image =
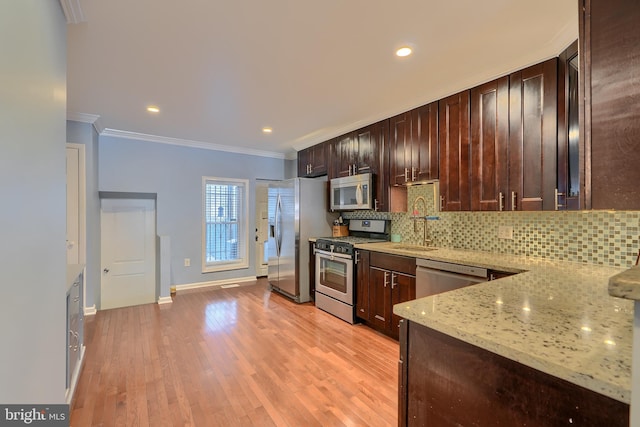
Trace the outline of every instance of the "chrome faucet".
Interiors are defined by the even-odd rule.
[[[418,231],[417,227],[417,223],[418,219],[422,219],[423,225],[423,243],[422,241],[423,246],[428,246],[432,243],[431,239],[427,239],[427,205],[426,201],[423,196],[418,196],[414,201],[413,205],[413,209],[414,233]],[[417,207],[419,201],[421,201],[423,205],[424,211],[424,216],[420,217]]]

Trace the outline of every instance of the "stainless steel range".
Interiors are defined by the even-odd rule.
[[[315,303],[317,307],[353,324],[355,320],[355,285],[356,281],[354,253],[354,245],[360,243],[368,243],[389,240],[389,220],[351,220],[349,226],[350,235],[343,237],[326,237],[316,239],[315,255],[316,259],[315,296]]]

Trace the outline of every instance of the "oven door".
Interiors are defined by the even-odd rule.
[[[353,306],[353,260],[350,255],[340,254],[320,250],[316,250],[316,291],[345,303]]]

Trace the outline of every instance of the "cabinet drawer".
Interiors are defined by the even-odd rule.
[[[370,266],[381,268],[389,270],[403,273],[414,276],[416,271],[416,262],[415,258],[402,256],[385,254],[377,252],[371,252],[370,257]]]

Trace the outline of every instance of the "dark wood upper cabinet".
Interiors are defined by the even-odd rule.
[[[305,149],[298,152],[298,177],[316,177],[324,175],[327,175],[328,171],[329,147],[329,142],[324,142]]]
[[[373,173],[374,185],[374,209],[378,211],[393,212],[406,211],[406,190],[390,187],[388,163],[389,159],[388,154],[389,120],[384,120],[334,139],[330,153],[333,162],[328,178],[334,178],[366,173]]]
[[[384,135],[386,120],[349,133],[335,139],[332,152],[334,168],[331,177],[341,177],[367,173],[377,173],[380,169],[380,164],[383,146],[386,135]]]
[[[471,89],[471,209],[475,211],[496,211],[510,209],[509,202],[506,197],[509,190],[509,160],[508,156],[509,134],[509,78],[507,76]]]
[[[640,2],[633,0],[581,0],[584,12],[580,17],[581,45],[581,80],[584,91],[584,105],[580,115],[583,120],[582,136],[586,145],[585,152],[592,155],[585,161],[587,186],[591,187],[591,205],[585,208],[602,209],[640,209],[640,125],[639,115],[640,109],[640,32],[637,27],[640,20]]]
[[[332,170],[332,177],[339,177],[350,176],[354,174],[352,171],[356,161],[356,157],[354,154],[355,146],[353,132],[334,139],[331,152],[333,165]]]
[[[401,185],[437,179],[439,175],[438,134],[438,103],[434,102],[396,116],[389,120],[390,136],[389,135],[391,185]]]
[[[509,149],[509,161],[510,169],[509,180],[510,192],[508,202],[511,210],[554,210],[557,200],[555,196],[557,168],[557,57],[511,74],[509,104],[510,114]]]
[[[578,91],[579,69],[578,40],[577,40],[558,56],[558,97],[557,101],[558,115],[558,129],[557,144],[558,168],[557,172],[558,210],[577,210],[584,206],[584,149],[579,136],[579,95]]]
[[[467,90],[439,101],[439,155],[440,199],[440,208],[444,211],[467,211],[471,208],[470,185],[470,141],[469,128],[470,124],[469,91]]]

